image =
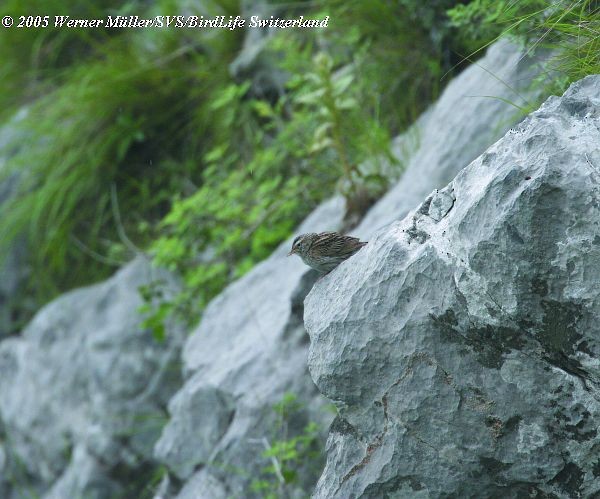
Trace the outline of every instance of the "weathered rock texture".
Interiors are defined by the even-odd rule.
[[[45,306],[34,318],[19,337],[13,337],[0,342],[0,497],[94,498],[133,497],[137,486],[143,488],[149,476],[152,448],[164,424],[166,404],[180,382],[178,356],[183,335],[172,328],[166,342],[156,343],[150,332],[141,329],[138,309],[142,302],[137,288],[160,278],[168,290],[176,286],[169,274],[152,269],[145,259],[138,258],[104,283],[68,293]]]
[[[464,170],[444,190],[436,191],[404,219],[380,231],[370,244],[315,285],[305,302],[305,322],[311,338],[309,368],[318,387],[340,409],[328,439],[328,462],[314,494],[315,498],[462,497],[599,497],[600,488],[600,235],[600,77],[589,77],[573,85],[562,98],[553,97]]]

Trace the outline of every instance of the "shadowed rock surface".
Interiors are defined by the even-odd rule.
[[[317,498],[445,497],[597,497],[600,492],[600,328],[600,75],[575,83],[562,98],[553,97],[466,168],[444,190],[436,191],[404,219],[380,231],[367,247],[315,285],[305,301],[305,323],[311,338],[309,361],[310,372],[321,392],[334,401],[340,412],[329,433],[327,465],[313,496]]]

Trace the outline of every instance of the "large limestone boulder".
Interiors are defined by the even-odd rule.
[[[40,310],[19,337],[12,337],[0,342],[0,497],[111,498],[123,495],[135,496],[136,487],[144,488],[152,470],[152,449],[164,424],[166,403],[180,384],[179,352],[184,332],[171,328],[165,342],[156,342],[150,332],[143,330],[138,310],[142,302],[138,288],[158,280],[164,282],[165,290],[174,290],[177,285],[170,275],[152,268],[141,256],[103,283],[70,292],[58,298]]]
[[[584,498],[600,496],[600,235],[600,75],[575,83],[562,98],[553,97],[460,173],[447,187],[433,193],[405,218],[379,231],[366,247],[315,285],[305,301],[305,323],[311,338],[309,365],[312,377],[322,393],[335,402],[339,412],[328,439],[326,467],[313,496],[317,498],[448,497],[535,497]]]

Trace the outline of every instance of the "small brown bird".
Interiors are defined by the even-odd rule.
[[[309,233],[298,236],[294,239],[291,250],[288,255],[296,254],[301,257],[304,263],[323,274],[327,274],[342,262],[350,257],[360,250],[368,242],[361,242],[358,238],[344,235],[334,232],[324,232],[322,233]]]

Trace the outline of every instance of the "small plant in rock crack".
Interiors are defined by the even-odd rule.
[[[315,422],[306,422],[303,416],[303,404],[298,401],[296,395],[291,393],[286,393],[280,402],[274,405],[273,409],[277,416],[278,423],[274,438],[271,442],[265,437],[255,441],[264,447],[261,457],[270,463],[263,468],[261,476],[251,481],[251,490],[259,496],[268,499],[278,499],[292,497],[292,493],[297,496],[299,489],[309,497],[311,490],[302,490],[308,483],[312,487],[321,472],[323,464],[323,449],[318,426]],[[291,429],[299,420],[303,420],[305,424],[301,431],[291,436]]]
[[[138,308],[138,312],[142,318],[140,326],[144,329],[150,331],[155,341],[163,343],[166,339],[166,327],[165,325],[167,318],[173,315],[173,311],[177,304],[175,301],[167,300],[164,295],[165,283],[160,280],[155,280],[146,285],[139,286],[138,291],[143,302]]]

